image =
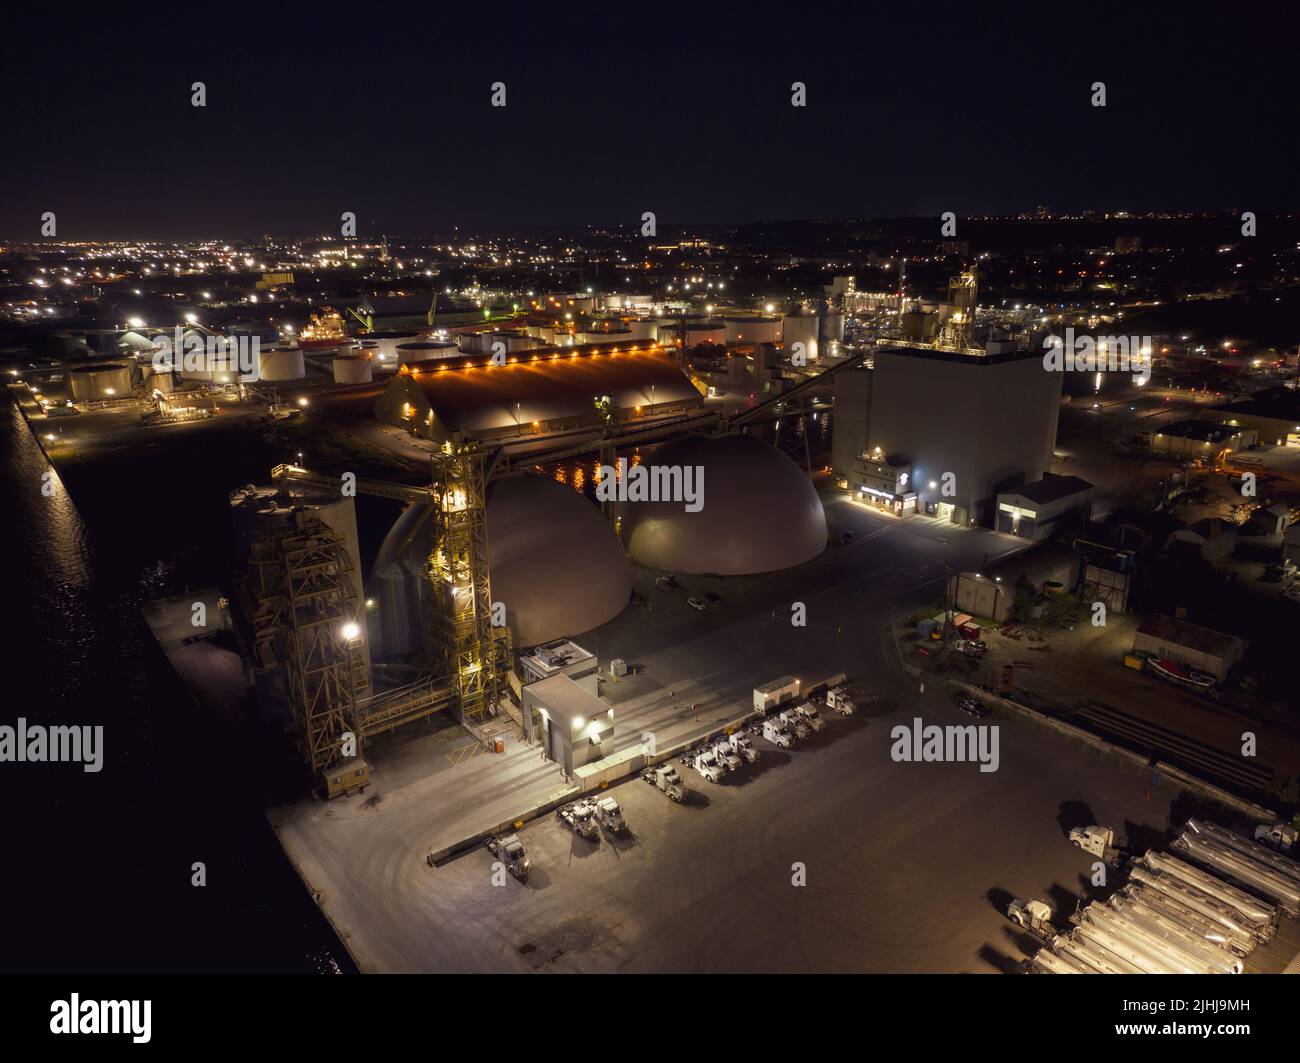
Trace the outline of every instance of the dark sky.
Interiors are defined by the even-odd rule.
[[[1131,4],[971,3],[964,7],[908,3],[763,7],[608,3],[592,10],[569,4],[429,4],[407,11],[393,4],[294,6],[174,5],[167,16],[103,15],[13,16],[0,82],[7,156],[0,165],[0,239],[36,239],[42,211],[56,210],[62,239],[222,237],[336,232],[342,211],[357,213],[360,235],[528,225],[628,224],[652,209],[661,224],[866,215],[1012,213],[1041,203],[1059,209],[1220,208],[1275,210],[1296,207],[1298,106],[1293,33],[1280,5],[1220,4],[1212,16],[1180,3],[1167,15],[1135,11]],[[791,82],[807,83],[808,107],[790,106]],[[507,85],[507,108],[490,107],[490,85]],[[207,84],[207,108],[189,104],[194,80]],[[1090,106],[1092,82],[1106,82],[1107,107]]]

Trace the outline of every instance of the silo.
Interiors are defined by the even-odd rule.
[[[397,344],[396,352],[398,361],[403,364],[413,364],[460,356],[461,352],[456,344],[449,341],[425,341]]]
[[[821,316],[820,339],[823,345],[831,343],[843,343],[845,328],[845,319],[843,313],[833,312]]]
[[[304,379],[305,375],[304,355],[301,348],[294,346],[276,346],[259,349],[258,370],[259,379],[263,381],[291,381]]]
[[[165,395],[174,392],[176,388],[176,375],[169,371],[159,371],[150,366],[146,366],[143,375],[143,383],[146,394],[151,394],[155,391]]]
[[[819,318],[814,315],[792,315],[784,318],[782,324],[782,341],[788,355],[795,354],[794,343],[803,343],[803,357],[808,362],[817,361],[819,354]]]
[[[352,385],[372,382],[372,365],[370,357],[364,354],[355,353],[335,355],[332,360],[333,378],[335,383]]]
[[[781,342],[781,319],[776,317],[731,317],[724,320],[727,344],[752,344]]]
[[[420,652],[422,648],[422,623],[419,593],[420,575],[405,560],[378,565],[375,572],[375,582],[379,607],[381,650],[386,657],[408,656]]]
[[[127,397],[132,394],[131,372],[128,364],[116,362],[104,362],[78,365],[69,369],[67,375],[73,402],[95,402]]]

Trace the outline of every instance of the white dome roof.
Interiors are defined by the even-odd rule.
[[[493,600],[504,604],[517,649],[588,631],[617,616],[629,603],[631,592],[630,566],[619,541],[598,508],[581,495],[553,479],[528,473],[497,478],[488,485],[487,524]]]
[[[827,530],[823,506],[809,478],[792,460],[774,447],[748,435],[709,437],[691,433],[658,447],[643,464],[704,467],[702,506],[697,512],[687,512],[682,502],[630,502],[623,505],[622,537],[630,555],[639,563],[665,571],[733,575],[767,572],[795,566],[818,556],[826,547]]]

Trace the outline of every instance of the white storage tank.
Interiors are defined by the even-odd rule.
[[[72,398],[74,402],[98,402],[131,396],[132,391],[131,372],[128,364],[116,362],[104,362],[78,365],[70,368],[67,373]]]
[[[173,372],[156,370],[150,365],[146,365],[143,370],[143,383],[146,396],[156,391],[165,394],[171,394],[176,389],[176,378]]]
[[[291,381],[303,379],[306,375],[303,350],[296,346],[283,345],[259,349],[258,376],[261,381]]]
[[[372,382],[372,363],[369,355],[360,353],[338,354],[332,359],[333,377],[335,384],[360,384]]]
[[[776,317],[733,317],[725,319],[726,344],[752,344],[781,342],[781,319]]]
[[[782,341],[788,357],[793,353],[793,344],[797,342],[804,343],[803,355],[807,362],[815,362],[819,354],[819,342],[820,320],[816,315],[792,315],[784,318],[782,324]]]
[[[626,338],[634,340],[655,340],[658,333],[658,326],[654,320],[646,318],[639,318],[623,321],[623,328],[627,334]]]
[[[415,342],[399,344],[396,349],[397,361],[403,364],[414,364],[442,359],[459,357],[462,353],[455,342],[423,340]]]
[[[399,360],[398,348],[401,344],[418,342],[424,339],[424,333],[417,330],[384,330],[371,332],[365,335],[364,340],[377,343],[377,357],[380,362],[389,363],[395,366]]]

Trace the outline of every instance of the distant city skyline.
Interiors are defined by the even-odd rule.
[[[521,226],[639,225],[643,212],[653,210],[661,227],[774,219],[1012,215],[1041,204],[1055,211],[1244,208],[1266,213],[1290,206],[1297,153],[1284,33],[1231,12],[1195,21],[1104,4],[1078,16],[1054,8],[1006,21],[966,8],[912,14],[859,12],[835,18],[738,19],[698,12],[641,19],[607,13],[556,20],[507,12],[489,27],[465,14],[394,15],[381,27],[306,26],[278,11],[259,12],[256,30],[194,32],[131,22],[129,13],[60,24],[18,14],[2,83],[10,165],[0,182],[0,231],[8,240],[39,239],[42,213],[56,213],[59,239],[189,239],[330,231],[344,210],[357,214],[359,236]],[[806,106],[792,106],[794,83],[805,85]],[[1091,102],[1098,81],[1107,88],[1104,108]],[[493,85],[504,85],[504,107],[492,107]],[[200,81],[206,106],[191,105]]]

